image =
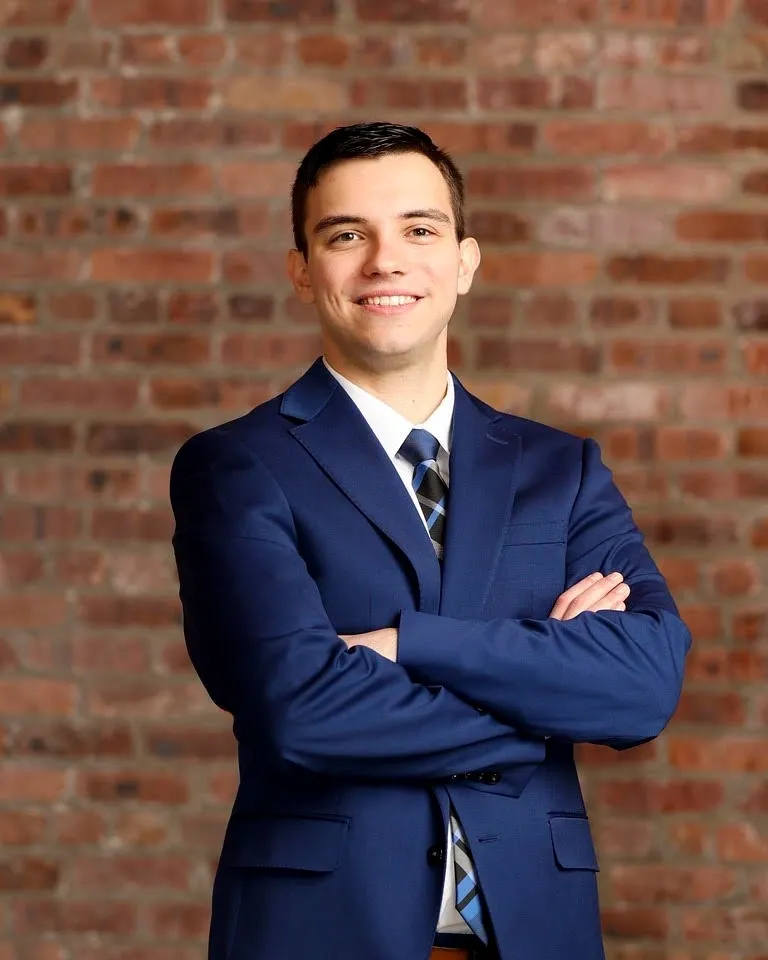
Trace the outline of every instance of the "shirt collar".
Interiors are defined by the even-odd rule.
[[[447,454],[450,454],[451,430],[455,398],[455,390],[452,376],[448,372],[446,394],[434,412],[421,424],[414,424],[383,401],[349,380],[332,368],[325,358],[322,359],[329,372],[341,385],[356,405],[390,458],[394,458],[410,432],[415,427],[429,431],[438,441]]]

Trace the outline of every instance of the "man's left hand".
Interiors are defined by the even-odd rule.
[[[350,648],[356,646],[365,646],[389,660],[396,662],[397,656],[398,630],[394,628],[385,628],[358,635],[341,635],[340,637]]]

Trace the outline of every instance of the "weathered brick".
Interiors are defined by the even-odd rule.
[[[667,113],[684,115],[694,112],[710,112],[723,110],[728,102],[729,89],[724,78],[713,75],[675,75],[630,73],[611,75],[606,74],[601,78],[600,93],[600,106],[606,110],[619,110],[646,113]]]
[[[14,926],[16,933],[39,935],[43,933],[72,934],[84,933],[123,936],[131,935],[136,927],[137,909],[134,904],[93,900],[75,901],[31,899],[16,903]]]
[[[208,22],[211,12],[211,0],[164,0],[161,4],[148,0],[91,0],[90,9],[93,22],[96,26],[107,28],[135,26],[162,25],[170,27],[187,27],[201,25]]]
[[[209,104],[214,91],[211,80],[205,78],[189,77],[185,79],[156,76],[158,77],[101,77],[91,80],[91,97],[96,106],[111,109],[140,110],[166,110],[170,109],[197,110],[205,109]]]
[[[93,173],[92,188],[94,196],[145,197],[184,196],[208,196],[214,187],[212,173],[209,167],[199,164],[119,164],[113,165],[97,166]]]
[[[329,112],[343,109],[347,102],[347,89],[340,81],[320,78],[279,78],[248,74],[231,77],[221,83],[221,94],[223,105],[231,110],[252,112],[269,111],[312,111]]]
[[[604,170],[602,178],[602,196],[609,201],[640,200],[709,201],[723,199],[728,195],[731,184],[731,174],[720,167],[688,166],[674,166],[670,164],[662,166],[635,166],[609,167]]]
[[[561,26],[574,26],[593,22],[598,17],[599,7],[597,0],[544,0],[536,5],[522,4],[509,5],[496,3],[492,0],[479,0],[476,14],[482,26],[492,28],[510,25],[521,27],[538,27],[554,25]]]
[[[212,278],[214,255],[206,251],[186,249],[171,250],[165,249],[115,249],[103,248],[95,251],[92,257],[92,277],[95,281],[103,283],[117,282],[152,283],[175,282],[199,282]]]
[[[189,786],[185,777],[178,773],[166,773],[137,769],[125,769],[114,772],[80,770],[78,774],[78,794],[87,799],[107,803],[121,803],[127,800],[145,803],[157,803],[172,806],[186,803],[190,794]],[[0,785],[2,782],[2,775],[0,771]]]
[[[587,120],[553,120],[543,124],[542,139],[553,152],[565,155],[600,156],[608,154],[631,154],[657,157],[670,150],[670,135],[664,124],[652,124],[639,122]]]
[[[706,283],[722,283],[727,277],[730,270],[730,263],[726,257],[703,257],[695,258],[679,256],[664,256],[652,254],[645,254],[636,256],[614,257],[607,264],[608,275],[615,281],[622,282],[669,284]]]
[[[544,251],[540,253],[521,252],[517,253],[486,253],[481,266],[481,274],[484,280],[490,284],[524,287],[581,285],[590,283],[598,273],[598,260],[592,253],[552,251]]]
[[[29,108],[58,108],[70,103],[78,97],[80,87],[77,80],[61,80],[0,76],[0,108],[16,107]]]
[[[336,11],[336,0],[286,0],[278,6],[266,0],[224,0],[224,10],[226,18],[236,23],[265,22],[284,20],[290,23],[321,22],[332,19]]]

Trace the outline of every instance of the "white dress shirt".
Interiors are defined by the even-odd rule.
[[[449,459],[454,401],[454,386],[452,377],[448,373],[446,394],[440,404],[423,424],[413,424],[384,402],[350,381],[332,368],[324,358],[325,366],[354,402],[396,469],[426,529],[427,525],[412,484],[414,467],[397,453],[412,429],[417,428],[428,430],[440,443],[436,464],[438,472],[445,483],[449,486]],[[468,934],[471,930],[456,909],[455,876],[454,870],[452,833],[449,824],[446,847],[446,868],[438,927],[438,932]]]

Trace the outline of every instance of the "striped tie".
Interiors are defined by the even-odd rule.
[[[443,556],[448,488],[438,472],[436,460],[440,446],[436,438],[426,430],[415,429],[410,432],[398,453],[415,468],[412,483],[429,531],[430,538],[439,560]],[[457,910],[470,928],[485,944],[489,941],[483,921],[481,895],[468,845],[455,811],[451,807],[450,822],[454,846],[454,862]]]

